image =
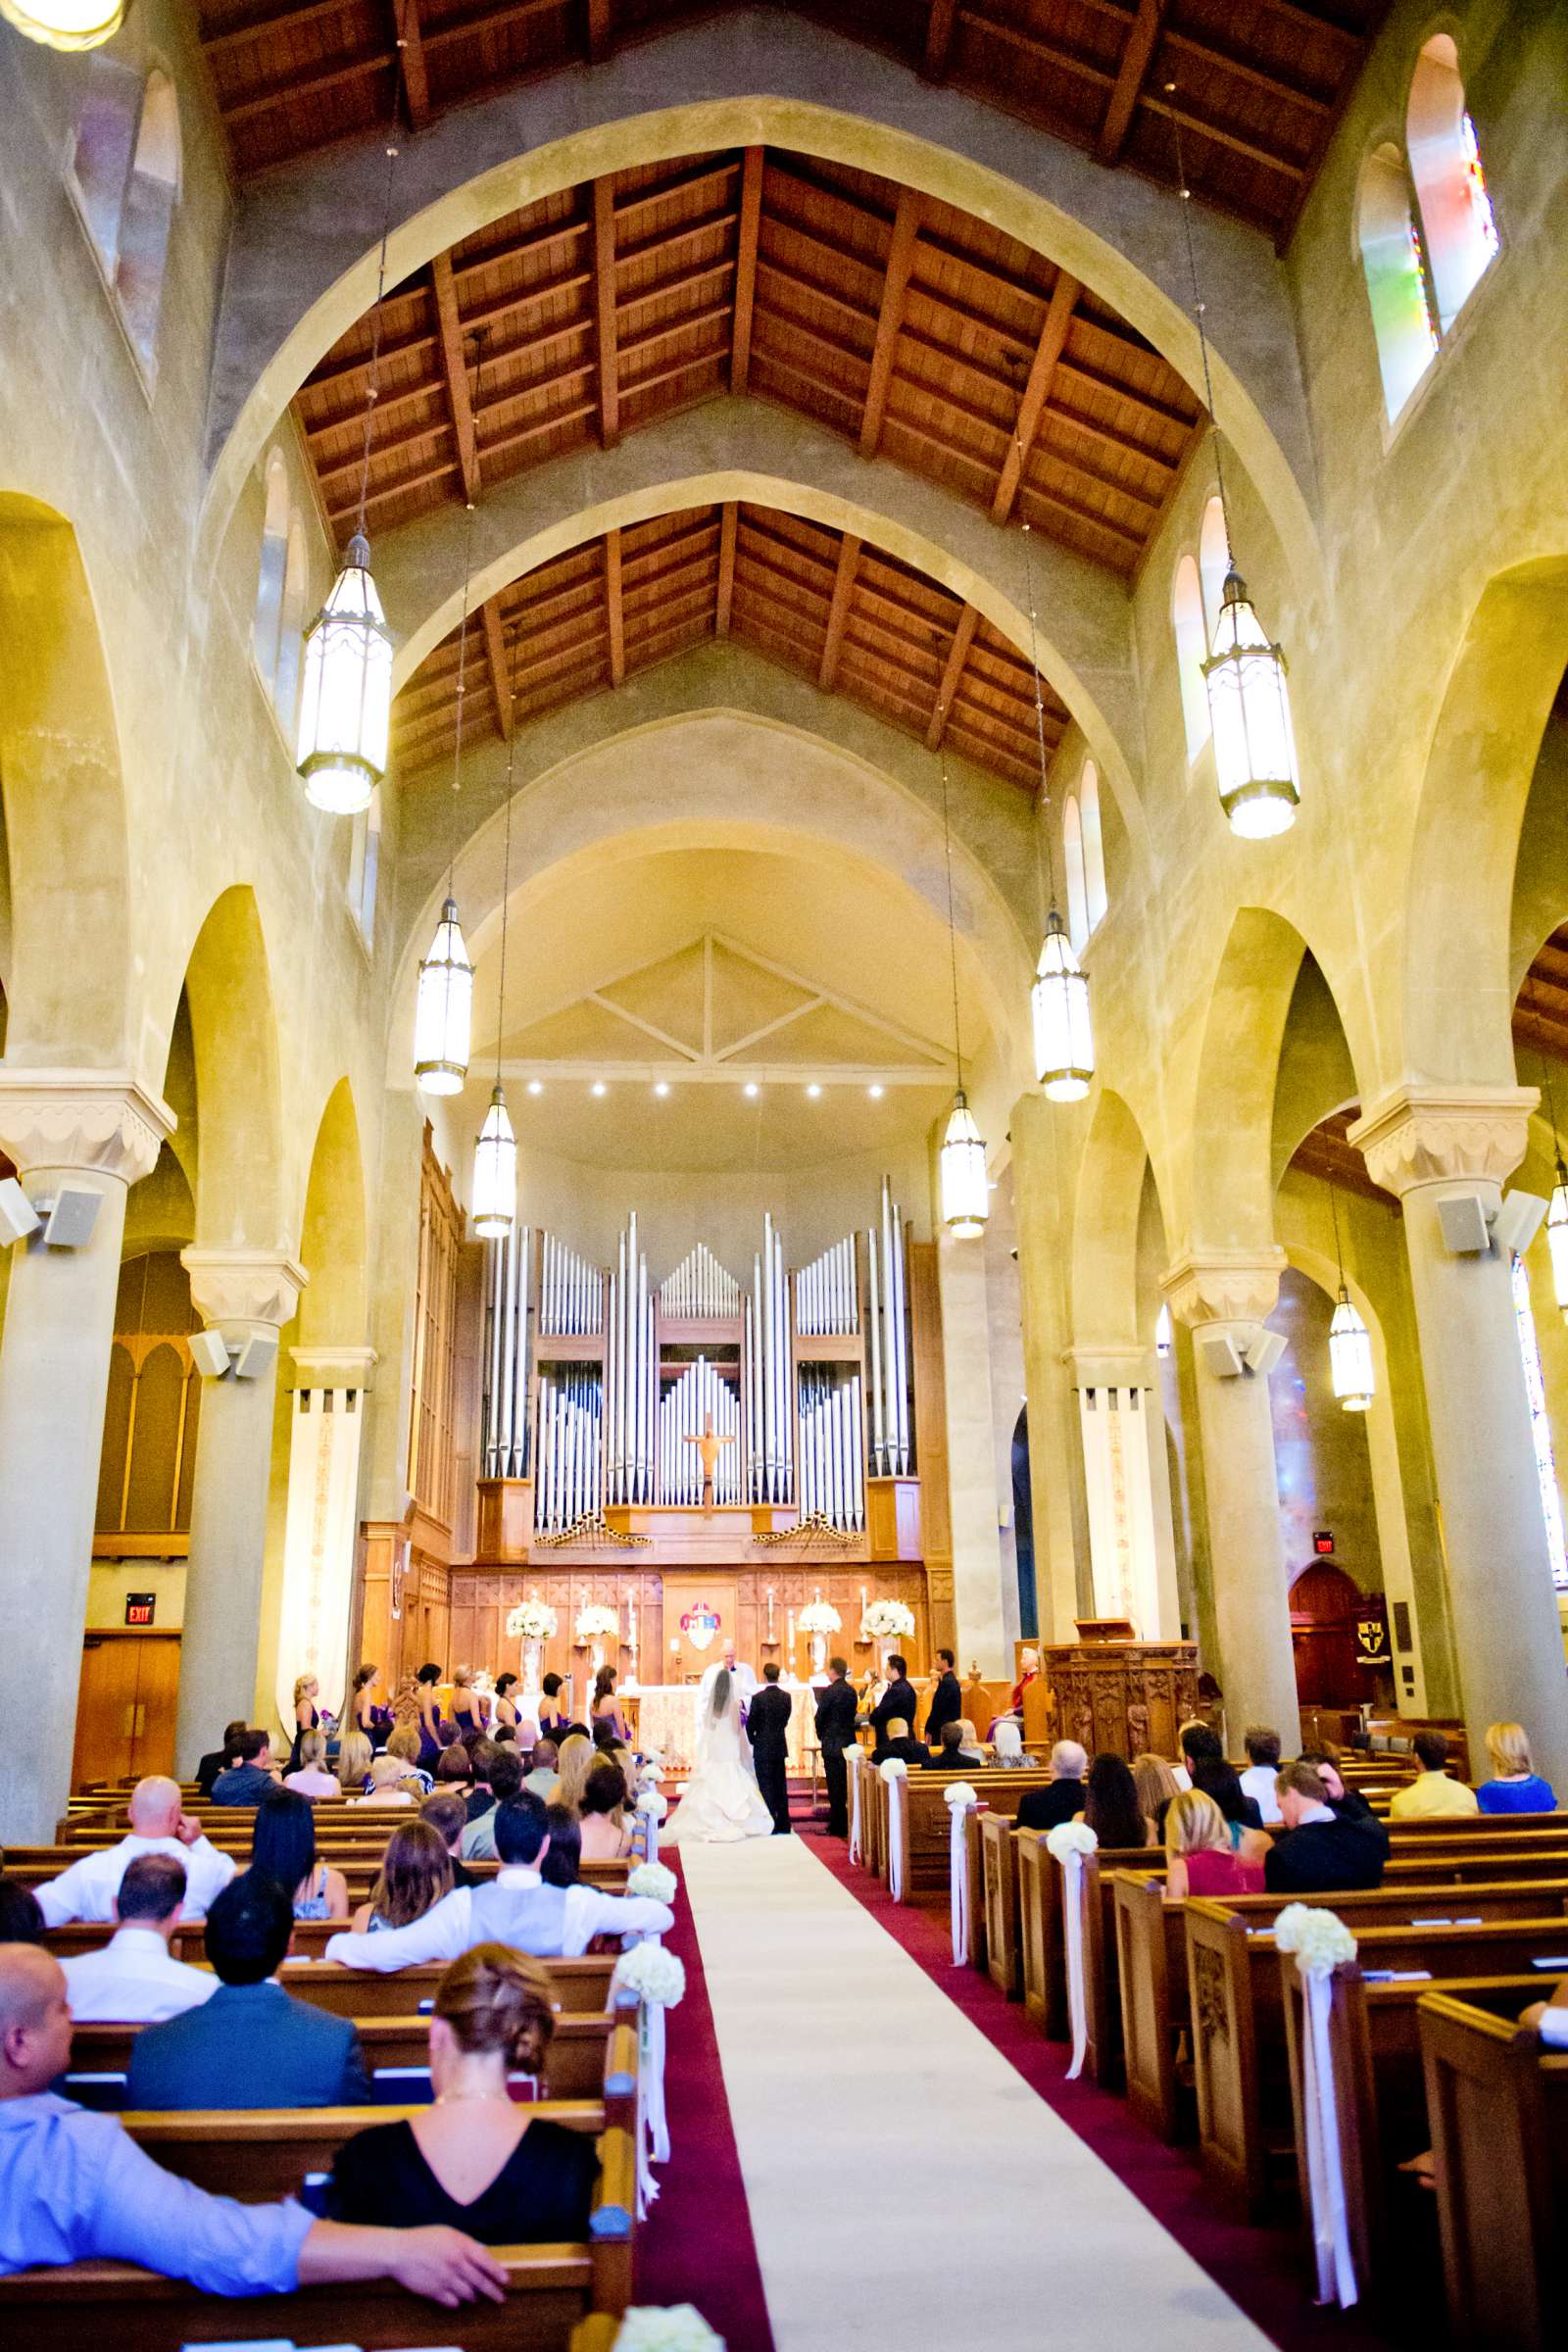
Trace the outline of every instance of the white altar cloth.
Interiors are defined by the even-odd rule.
[[[664,1758],[668,1774],[679,1776],[689,1773],[695,1761],[699,1688],[697,1684],[669,1686],[641,1686],[638,1690],[638,1748],[644,1753],[659,1753]],[[806,1741],[814,1749],[814,1691],[805,1684],[783,1681],[793,1702],[788,1731],[788,1769],[792,1775],[807,1777],[811,1769]]]

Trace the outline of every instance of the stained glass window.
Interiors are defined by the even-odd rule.
[[[1568,1591],[1568,1553],[1555,1459],[1546,1408],[1543,1369],[1530,1296],[1528,1276],[1522,1258],[1516,1253],[1511,1260],[1512,1295],[1529,1405],[1533,1442],[1555,1589]]]

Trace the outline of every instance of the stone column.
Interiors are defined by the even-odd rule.
[[[187,1777],[231,1718],[253,1719],[256,1704],[260,1624],[279,1334],[293,1316],[307,1274],[282,1250],[190,1249],[182,1252],[194,1304],[209,1330],[220,1334],[231,1359],[226,1369],[206,1381],[200,1416],[193,1487],[176,1740],[176,1768]]]
[[[1011,1122],[1034,1531],[1036,1586],[1041,1640],[1049,1644],[1073,1642],[1076,1617],[1092,1614],[1088,1524],[1074,1395],[1063,1362],[1071,1337],[1063,1272],[1069,1236],[1061,1211],[1059,1108],[1037,1095],[1025,1095],[1014,1105]]]
[[[1526,1726],[1539,1769],[1568,1792],[1568,1686],[1506,1255],[1496,1250],[1455,1255],[1444,1243],[1440,1204],[1463,1194],[1478,1195],[1487,1213],[1497,1209],[1504,1179],[1523,1158],[1536,1089],[1409,1087],[1372,1105],[1349,1131],[1375,1181],[1401,1200],[1439,1500],[1458,1674],[1474,1771],[1486,1773],[1483,1734],[1493,1720],[1517,1720]]]
[[[983,1242],[956,1240],[944,1227],[937,1235],[937,1273],[941,1307],[955,1609],[963,1657],[979,1661],[983,1675],[999,1678],[1012,1665],[1004,1630],[991,1372],[989,1302]]]
[[[1226,1341],[1240,1357],[1277,1302],[1284,1254],[1205,1251],[1185,1256],[1161,1278],[1172,1310],[1193,1334],[1214,1613],[1220,1655],[1214,1668],[1223,1689],[1229,1742],[1234,1749],[1247,1723],[1261,1722],[1278,1729],[1289,1754],[1298,1742],[1299,1722],[1267,1377],[1246,1368],[1230,1373],[1220,1367]]]
[[[8,1673],[27,1730],[14,1720],[0,1788],[0,1838],[9,1843],[49,1842],[69,1792],[106,1397],[128,1185],[151,1172],[174,1115],[129,1077],[111,1071],[0,1069],[0,1137],[35,1204],[68,1188],[100,1197],[91,1238],[81,1248],[49,1248],[40,1232],[14,1249],[0,1358],[0,1617]]]

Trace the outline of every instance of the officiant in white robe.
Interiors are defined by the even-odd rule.
[[[710,1706],[713,1687],[720,1671],[728,1670],[733,1690],[737,1692],[743,1712],[760,1688],[759,1678],[753,1667],[738,1662],[734,1642],[724,1643],[718,1659],[705,1670],[699,1686],[699,1714],[704,1717]]]

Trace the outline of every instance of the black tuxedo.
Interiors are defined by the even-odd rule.
[[[927,1744],[933,1747],[940,1746],[942,1730],[948,1723],[960,1721],[962,1714],[962,1700],[961,1688],[955,1672],[949,1669],[944,1671],[934,1686],[923,1735]]]
[[[1062,1777],[1045,1786],[1027,1790],[1020,1800],[1015,1824],[1019,1830],[1047,1831],[1069,1822],[1084,1809],[1088,1793],[1083,1780]]]
[[[958,1771],[971,1772],[983,1768],[985,1759],[978,1751],[945,1747],[938,1750],[923,1750],[922,1769],[953,1772]]]
[[[848,1837],[848,1776],[843,1751],[855,1741],[858,1703],[854,1687],[846,1680],[836,1680],[818,1691],[815,1700],[815,1729],[822,1757],[829,1803],[828,1835],[841,1838]]]
[[[872,1712],[869,1720],[879,1747],[886,1744],[889,1723],[902,1719],[912,1736],[918,1705],[917,1693],[906,1677],[889,1684],[888,1690]]]
[[[906,1737],[892,1740],[879,1742],[873,1750],[872,1763],[878,1765],[891,1759],[897,1759],[915,1769],[923,1769],[929,1758],[929,1752],[922,1743],[910,1738]]]
[[[787,1780],[787,1729],[792,1710],[792,1696],[777,1684],[765,1683],[749,1703],[746,1720],[747,1733],[752,1743],[760,1790],[773,1818],[775,1836],[790,1833]]]
[[[1374,1825],[1378,1835],[1354,1821],[1338,1818],[1328,1821],[1313,1821],[1279,1836],[1265,1859],[1265,1886],[1269,1892],[1298,1893],[1378,1888],[1382,1884],[1389,1839],[1380,1823]]]

